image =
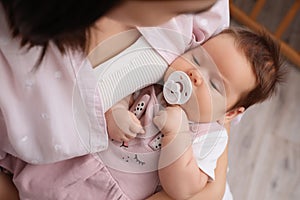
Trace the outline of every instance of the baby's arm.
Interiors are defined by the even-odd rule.
[[[107,126],[108,132],[110,139],[121,142],[128,142],[132,139],[135,138],[138,133],[144,133],[143,127],[142,127],[140,122],[136,116],[131,112],[129,111],[129,107],[131,103],[132,99],[132,95],[129,95],[117,103],[105,113],[106,120],[107,122]]]
[[[205,187],[209,177],[203,172],[199,168],[194,157],[191,142],[191,136],[189,131],[188,120],[183,110],[179,106],[175,107],[169,107],[164,111],[160,112],[154,119],[154,122],[165,136],[162,139],[162,148],[159,163],[159,175],[162,186],[168,195],[175,199],[186,199],[191,197]]]
[[[206,199],[213,200],[219,200],[223,199],[223,197],[225,190],[226,177],[227,167],[227,147],[225,150],[218,160],[217,165],[215,171],[215,181],[209,182],[206,185],[200,192],[200,190],[194,195],[190,198],[187,200],[208,200]],[[146,199],[149,200],[175,200],[169,196],[165,191],[160,191],[148,198]]]

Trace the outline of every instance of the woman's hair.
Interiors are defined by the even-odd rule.
[[[114,7],[120,4],[123,0],[0,0],[3,6],[13,37],[20,37],[22,46],[28,45],[29,48],[38,45],[43,47],[43,51],[40,60],[40,62],[44,55],[50,40],[54,42],[61,52],[65,52],[66,48],[79,49],[84,50],[86,47],[89,31],[89,27],[100,17],[104,15]]]
[[[229,34],[233,37],[235,42],[238,49],[242,51],[252,68],[252,70],[256,77],[256,87],[252,90],[242,95],[236,104],[232,108],[244,107],[246,109],[250,106],[254,104],[262,102],[272,96],[276,91],[278,84],[283,81],[286,73],[286,69],[283,64],[283,60],[280,51],[280,47],[278,43],[263,29],[259,31],[255,32],[245,28],[232,27],[224,30],[220,34]]]

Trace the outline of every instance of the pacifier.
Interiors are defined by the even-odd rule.
[[[184,104],[188,101],[191,96],[192,92],[192,84],[190,79],[188,75],[185,73],[181,71],[176,71],[171,73],[164,85],[163,90],[163,94],[166,101],[170,104]]]

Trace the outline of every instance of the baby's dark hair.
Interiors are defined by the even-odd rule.
[[[283,81],[286,71],[284,67],[279,44],[263,29],[259,31],[255,32],[247,28],[241,27],[232,27],[222,31],[221,34],[229,34],[233,37],[238,49],[242,51],[250,64],[254,73],[256,77],[256,84],[255,88],[250,91],[242,94],[236,104],[231,107],[231,109],[242,107],[246,109],[250,106],[254,104],[262,102],[271,97],[276,91],[279,83]]]

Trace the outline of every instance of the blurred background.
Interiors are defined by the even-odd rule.
[[[276,95],[270,100],[258,105],[249,108],[238,125],[232,126],[230,138],[229,151],[229,167],[228,180],[235,200],[300,200],[300,53],[300,0],[230,0],[232,25],[239,24],[245,25],[253,29],[258,29],[263,26],[269,30],[272,35],[281,41],[283,53],[287,60],[286,64],[289,72],[285,83],[281,85]]]

